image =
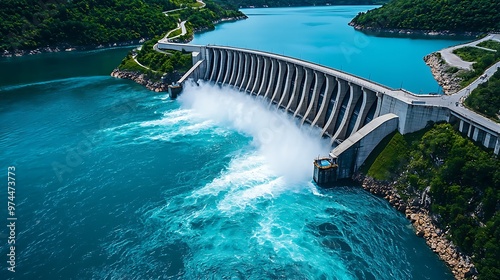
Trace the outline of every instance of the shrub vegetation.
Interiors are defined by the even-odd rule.
[[[367,161],[367,166],[363,167],[370,175],[382,180],[395,180],[399,191],[404,198],[410,193],[421,191],[430,185],[430,194],[432,201],[430,212],[438,221],[440,228],[449,229],[447,237],[450,239],[472,258],[479,272],[480,279],[496,279],[500,273],[500,211],[500,160],[490,151],[486,151],[458,133],[450,124],[436,124],[432,128],[413,134],[403,136],[398,133],[391,135],[370,155],[371,161]]]
[[[393,0],[379,8],[360,13],[352,20],[353,23],[365,28],[386,29],[400,29],[423,30],[462,32],[487,32],[500,30],[500,1],[496,0],[449,0],[445,1],[441,0]]]

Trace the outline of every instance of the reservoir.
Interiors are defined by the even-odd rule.
[[[434,79],[430,70],[423,60],[424,56],[446,47],[464,42],[463,40],[411,38],[395,38],[368,36],[348,25],[351,19],[361,12],[378,6],[327,6],[325,7],[309,7],[242,9],[249,19],[216,25],[216,30],[196,35],[192,43],[197,44],[205,44],[226,45],[260,50],[293,57],[317,63],[347,72],[395,88],[402,87],[414,93],[432,93],[441,92],[440,87]]]
[[[7,166],[16,166],[16,273],[1,270],[0,279],[65,279],[449,279],[453,279],[449,270],[414,232],[409,221],[382,200],[355,186],[344,186],[327,190],[318,188],[311,180],[313,159],[329,150],[328,144],[319,139],[317,131],[298,128],[295,120],[259,101],[229,89],[202,83],[199,87],[188,86],[180,98],[172,102],[165,93],[154,93],[131,81],[112,78],[108,75],[130,49],[123,48],[86,52],[66,52],[0,60],[0,151],[1,167],[0,180],[7,181]],[[359,53],[346,58],[329,43],[330,36],[319,37],[314,30],[323,26],[336,32],[347,32],[350,27],[334,29],[326,23],[332,20],[347,22],[351,15],[369,7],[314,7],[310,8],[244,10],[251,19],[219,25],[216,31],[197,35],[195,43],[234,44],[238,46],[278,52],[323,64],[328,63],[361,76],[370,75],[383,83],[390,66],[413,69],[413,59],[388,61],[378,68],[373,66],[378,60],[365,61],[359,56],[366,52],[381,52],[379,40],[423,43],[424,47],[413,46],[416,52],[427,53],[455,42],[368,37],[370,43]],[[284,17],[295,18],[295,25],[310,26],[310,32],[296,32],[282,26],[274,41],[265,35],[272,21],[278,26]],[[226,30],[235,30],[233,26],[240,26],[240,43],[229,33],[216,40]],[[5,241],[0,247],[4,264],[9,249]],[[352,46],[358,39],[347,37],[337,40]],[[400,78],[387,78],[388,83],[398,86]],[[0,188],[0,197],[6,201],[8,190]],[[7,217],[7,207],[1,207],[1,217]],[[393,44],[387,43],[385,53],[389,54]],[[253,30],[244,28],[253,21]],[[411,85],[411,75],[403,83]]]

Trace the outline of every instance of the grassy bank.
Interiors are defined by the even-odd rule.
[[[180,35],[182,33],[182,29],[180,28],[178,29],[176,29],[169,34],[168,37],[169,38],[170,38]]]
[[[442,229],[448,229],[447,238],[451,240],[472,258],[479,272],[480,279],[495,279],[500,273],[500,265],[498,261],[500,257],[500,187],[500,160],[489,151],[484,150],[460,134],[449,124],[437,124],[432,127],[412,134],[404,135],[397,133],[388,136],[372,153],[361,170],[368,175],[380,180],[395,181],[401,196],[407,198],[419,196],[425,188],[430,187],[430,194],[432,201],[430,212]]]
[[[422,137],[429,129],[425,129],[414,133],[404,135],[404,136],[399,133],[395,132],[383,139],[379,145],[374,150],[367,159],[361,168],[361,172],[380,181],[391,181],[399,177],[399,171],[400,167],[406,165],[410,159],[410,148],[416,146]]]
[[[479,44],[479,46],[489,48],[497,52],[490,51],[474,47],[465,47],[454,50],[453,53],[460,57],[463,61],[473,62],[473,71],[465,71],[459,74],[459,76],[462,80],[460,84],[463,87],[465,87],[471,83],[476,79],[483,74],[485,70],[500,60],[500,43],[492,41],[486,41]]]

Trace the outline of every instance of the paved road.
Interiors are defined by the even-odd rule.
[[[176,11],[182,10],[188,8],[186,7],[182,8],[179,8],[171,10],[165,11],[162,13],[166,15],[164,16],[168,16],[168,12],[169,13]]]
[[[139,65],[144,68],[150,70],[154,72],[159,72],[154,70],[153,70],[146,66],[140,63],[136,58],[136,56],[133,56],[134,61]]]
[[[178,27],[177,28],[172,30],[168,32],[162,40],[165,40],[174,39],[181,36],[185,35],[187,32],[185,25],[186,21],[182,21],[181,23],[178,23]],[[169,35],[173,32],[180,29],[181,29],[181,34],[174,36],[169,38]]]
[[[177,35],[171,38],[170,39],[173,39],[184,35],[187,33],[185,25],[186,21],[182,21],[179,25],[179,23],[177,24],[177,28],[174,29],[169,31],[162,40],[167,40],[169,39],[168,36],[173,32],[181,28],[181,34],[179,35]],[[164,16],[168,16],[168,13],[185,9],[190,8],[188,7],[183,7],[185,8],[180,8],[166,11],[162,12],[166,15]],[[196,9],[200,9],[205,7],[207,5],[201,0],[196,0],[196,2],[203,4],[199,7],[193,8]],[[156,47],[155,50],[159,51]]]
[[[180,24],[181,30],[181,34],[173,37],[171,38],[175,38],[185,35],[187,33],[185,25],[186,21],[182,21]]]
[[[472,91],[477,88],[479,84],[486,82],[500,67],[500,62],[498,62],[489,68],[483,73],[487,75],[487,78],[478,78],[468,86],[456,93],[452,95],[434,96],[430,96],[420,97],[419,100],[424,101],[428,104],[431,105],[447,107],[459,114],[465,117],[482,126],[495,131],[500,132],[500,124],[492,121],[491,120],[476,113],[463,106],[463,102]]]
[[[498,52],[495,50],[483,47],[477,46],[474,47],[480,49],[493,52]]]
[[[169,13],[185,9],[190,8],[188,7],[182,7],[184,8],[179,8],[166,11],[165,11],[162,13],[166,15],[164,16],[168,16],[168,12]],[[196,2],[200,3],[202,5],[198,7],[193,7],[193,9],[200,9],[205,7],[206,6],[206,2],[205,4],[204,2],[200,0],[196,0]]]
[[[165,51],[158,48],[158,43],[156,43],[153,47],[154,50],[161,53],[168,55],[173,55],[169,52]]]
[[[489,34],[489,35],[481,39],[471,42],[447,48],[439,51],[442,57],[449,65],[468,70],[472,70],[472,66],[473,62],[464,61],[459,57],[453,53],[454,50],[460,48],[468,46],[474,47],[478,44],[484,41],[491,40],[500,41],[500,34]],[[486,49],[480,47],[477,48]]]
[[[160,41],[165,41],[169,42],[169,39],[173,39],[184,35],[188,32],[185,26],[186,21],[181,21],[183,22],[178,23],[177,28],[174,29],[169,31]],[[171,53],[161,50],[158,47],[158,43],[156,43],[152,48],[156,51],[167,55],[171,55]],[[189,8],[187,7],[183,7],[185,8],[181,8],[165,11],[162,13],[166,16],[168,16],[168,13]],[[178,35],[171,38],[167,37],[173,32],[179,29],[180,28],[182,33]],[[196,0],[196,2],[201,3],[201,6],[194,8],[195,9],[200,9],[205,7],[207,5],[201,0]],[[136,63],[143,67],[147,69],[149,69],[149,68],[143,65],[137,60],[135,56],[133,58]]]
[[[185,35],[187,32],[187,30],[185,26],[186,21],[182,21],[178,26],[177,28],[172,30],[167,33],[163,39],[159,40],[160,41],[166,41],[168,42],[172,39]],[[158,47],[158,43],[156,43],[153,47],[154,50],[161,53],[169,55],[171,55],[171,53],[161,50]],[[168,38],[169,35],[176,30],[179,30],[177,29],[181,28],[181,34],[178,35],[173,37],[172,38]]]

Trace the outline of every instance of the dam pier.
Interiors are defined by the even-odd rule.
[[[321,131],[321,137],[329,138],[333,148],[327,157],[314,160],[314,180],[319,184],[333,184],[338,180],[350,178],[354,174],[384,137],[397,130],[403,135],[423,129],[431,122],[448,122],[456,125],[460,131],[475,141],[492,150],[498,155],[500,151],[500,125],[456,104],[457,96],[417,95],[403,89],[393,89],[369,80],[338,70],[298,59],[266,52],[223,46],[178,44],[160,40],[157,44],[157,49],[185,51],[192,52],[193,67],[171,88],[177,93],[182,89],[182,84],[189,78],[195,81],[204,80],[217,84],[229,86],[249,94],[262,97],[275,106],[291,114],[300,121],[301,125],[317,126]],[[495,65],[486,71],[491,71],[500,65]]]

